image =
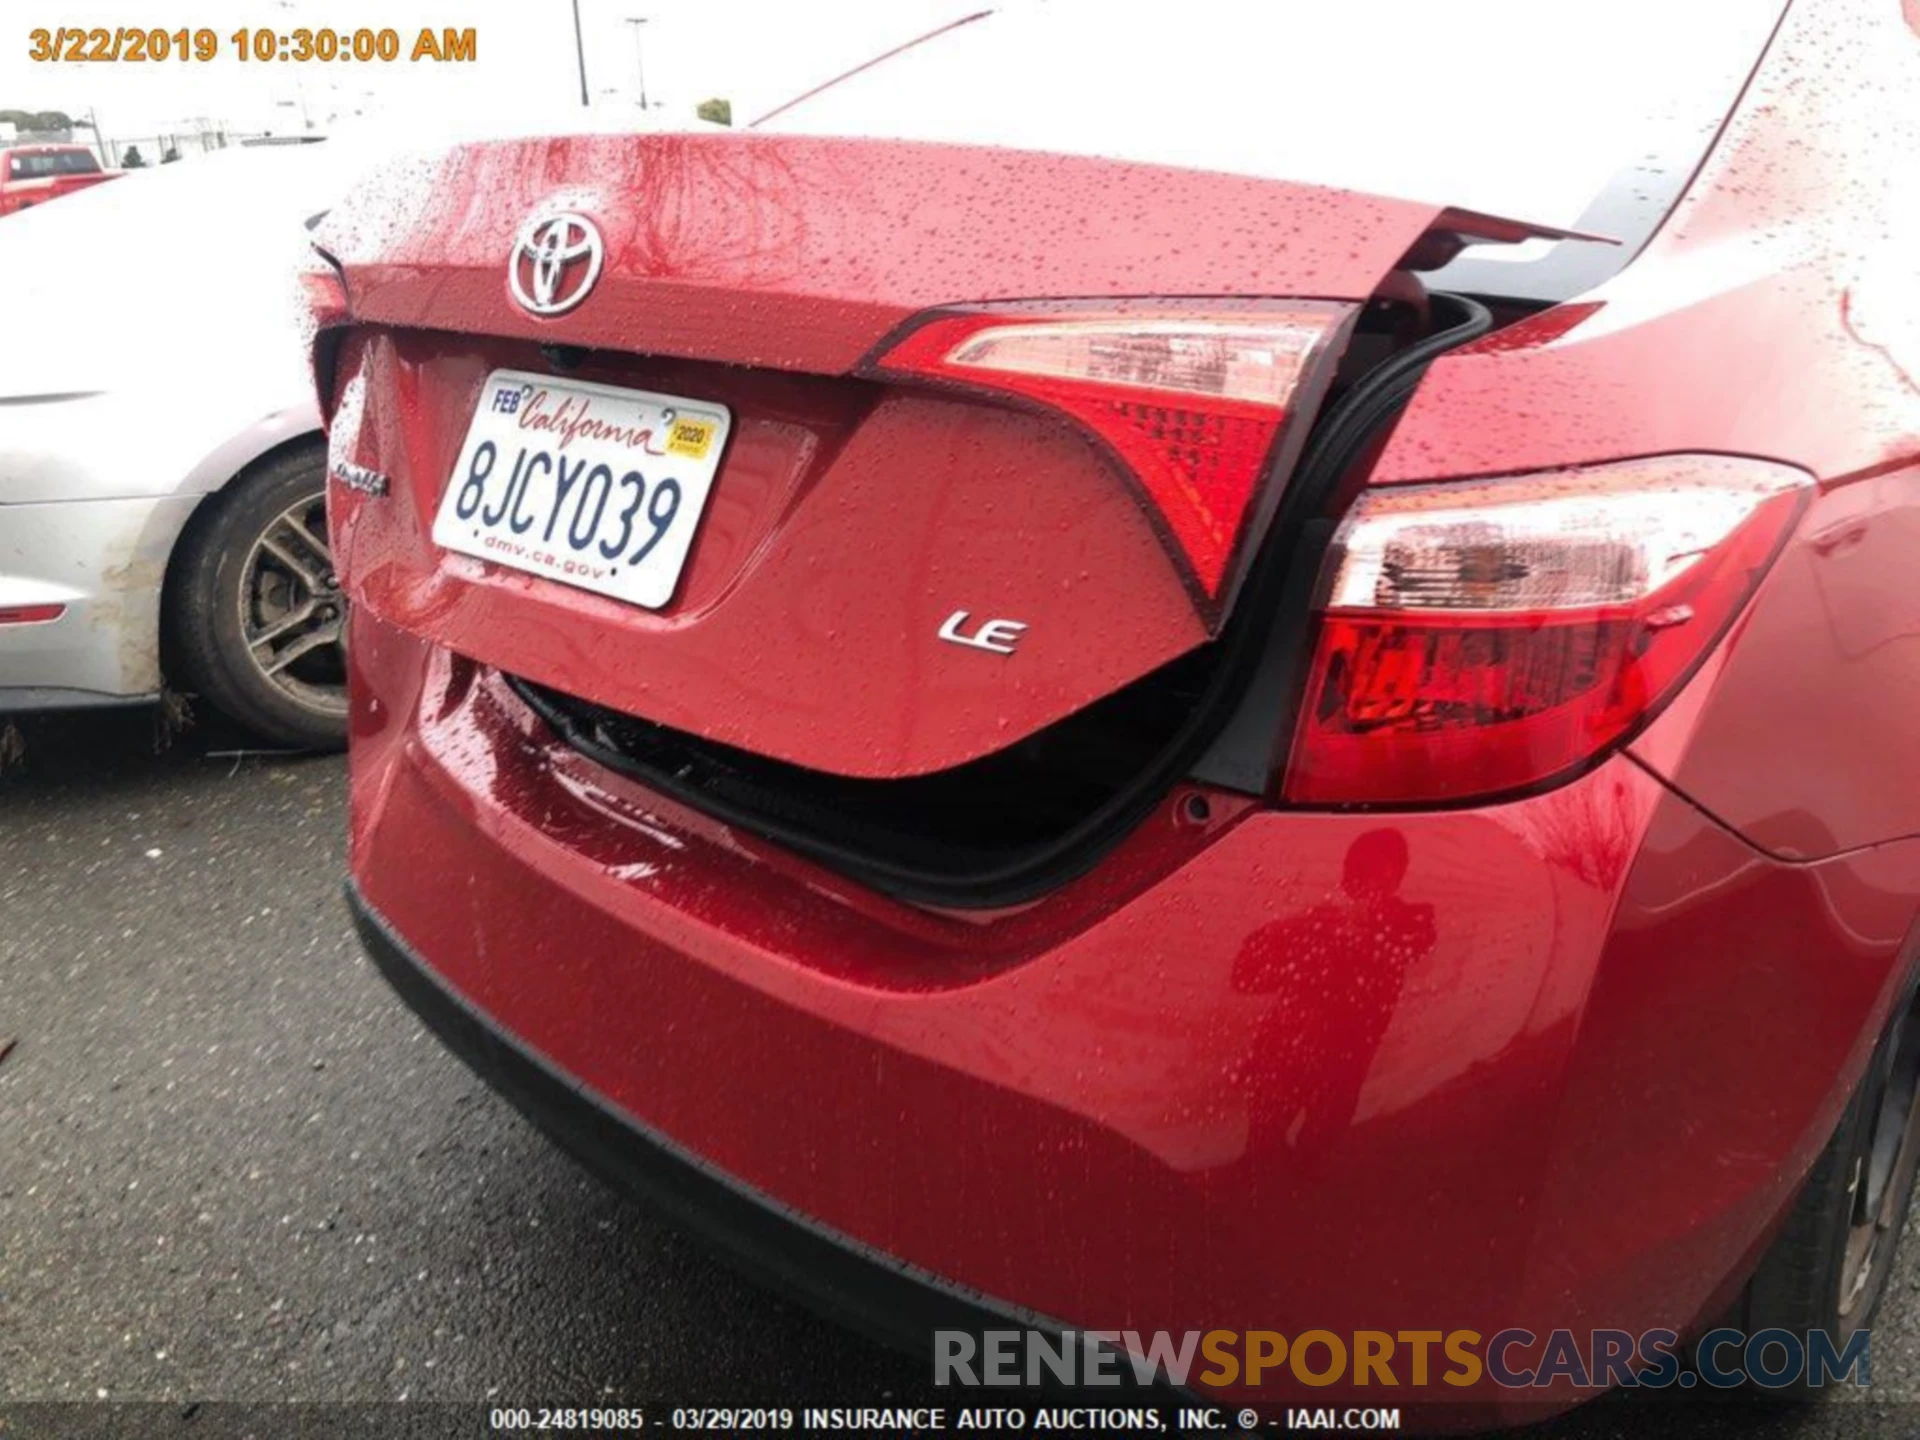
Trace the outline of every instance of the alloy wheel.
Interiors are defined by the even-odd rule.
[[[239,588],[241,630],[247,655],[261,675],[306,709],[330,715],[344,714],[347,705],[345,683],[345,603],[330,549],[323,493],[314,493],[289,506],[258,534],[247,557]]]
[[[1888,1068],[1872,1120],[1854,1157],[1849,1184],[1852,1206],[1839,1283],[1838,1312],[1842,1318],[1863,1317],[1884,1285],[1900,1228],[1904,1223],[1916,1165],[1920,1155],[1920,1023],[1911,1012],[1896,1023]]]

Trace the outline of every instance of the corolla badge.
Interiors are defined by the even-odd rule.
[[[391,487],[390,477],[384,473],[365,466],[343,460],[338,460],[331,463],[329,472],[332,479],[346,488],[374,497],[382,497],[389,494]]]
[[[516,302],[531,314],[546,316],[564,314],[579,305],[589,294],[599,278],[604,262],[604,244],[597,227],[588,217],[575,211],[548,211],[537,214],[520,227],[509,263],[509,287]]]

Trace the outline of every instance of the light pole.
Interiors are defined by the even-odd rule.
[[[648,102],[645,83],[641,40],[642,28],[648,21],[648,17],[627,17],[625,22],[633,27],[635,42],[640,107],[644,112],[648,107]]]
[[[102,165],[106,168],[116,168],[117,157],[110,144],[102,135],[97,117],[97,110],[93,107],[88,108],[88,123],[95,136],[95,148],[99,152]]]
[[[584,56],[584,44],[580,17],[579,0],[573,0],[572,9],[574,26],[576,34],[576,47],[580,92],[580,100],[583,108],[590,107]]]

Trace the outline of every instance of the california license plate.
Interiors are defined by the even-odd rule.
[[[708,402],[500,369],[489,376],[434,522],[431,538],[441,547],[648,608],[664,607],[675,591],[723,453],[732,417],[726,407]]]

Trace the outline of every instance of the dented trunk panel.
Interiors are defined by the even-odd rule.
[[[1366,299],[1442,212],[1438,207],[1277,181],[1103,160],[971,147],[755,135],[659,134],[501,142],[461,147],[440,160],[388,166],[328,218],[319,243],[344,266],[356,318],[381,324],[511,337],[826,374],[845,374],[906,317],[934,306],[999,299],[1224,296]],[[510,300],[506,267],[517,230],[538,208],[564,206],[591,215],[606,239],[606,271],[589,302],[556,320],[532,317]]]
[[[321,243],[343,268],[356,327],[337,368],[334,457],[392,478],[388,496],[333,487],[337,550],[358,600],[389,621],[496,668],[719,742],[834,774],[885,779],[942,770],[1005,748],[1205,643],[1223,618],[1196,601],[1127,476],[1072,421],[930,387],[878,384],[853,373],[907,318],[941,306],[1018,298],[1229,297],[1365,300],[1445,211],[1425,206],[1244,177],[1006,151],[765,136],[646,135],[468,146],[433,165],[391,169],[328,221]],[[734,425],[678,591],[655,612],[434,548],[428,534],[487,374],[498,367],[550,373],[564,344],[569,378],[723,403]],[[605,239],[605,270],[583,303],[555,318],[532,315],[510,295],[508,263],[527,218],[555,207],[590,215]],[[998,621],[1020,627],[1014,654],[951,642]]]

